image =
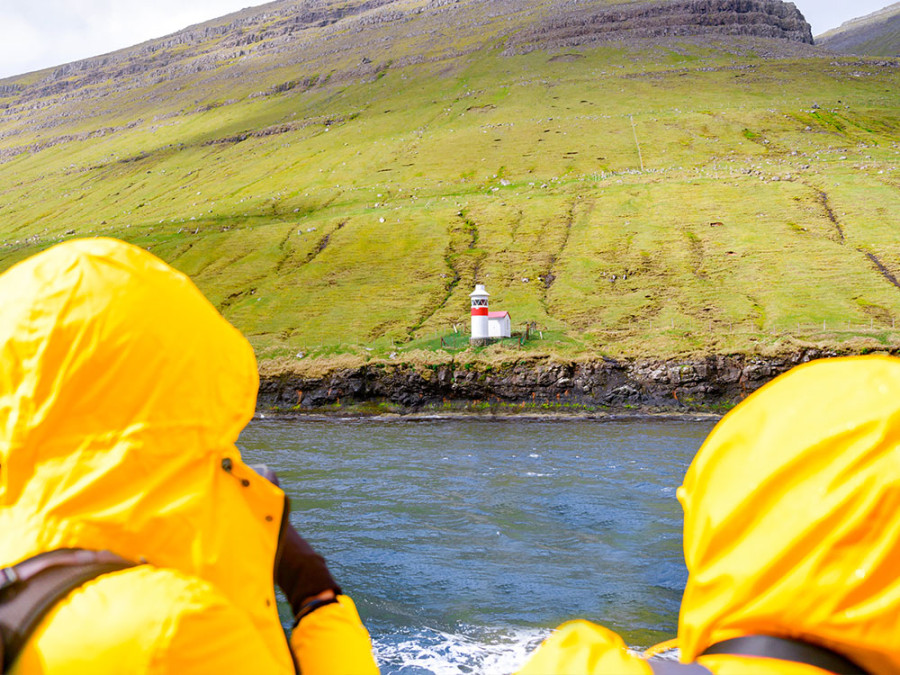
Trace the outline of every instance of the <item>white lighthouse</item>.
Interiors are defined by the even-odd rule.
[[[470,294],[471,302],[471,334],[470,341],[476,344],[483,344],[490,340],[489,329],[489,318],[488,299],[489,295],[483,284],[476,284],[475,290]]]

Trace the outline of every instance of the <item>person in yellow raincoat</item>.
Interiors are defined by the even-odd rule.
[[[684,510],[684,553],[689,576],[681,604],[677,640],[683,665],[673,664],[668,669],[627,651],[619,635],[585,620],[563,624],[532,656],[519,675],[582,674],[714,673],[723,675],[855,673],[900,674],[900,364],[900,360],[882,355],[821,360],[797,367],[755,392],[726,416],[709,435],[693,461],[677,494]]]
[[[62,243],[10,268],[0,276],[0,566],[9,566],[46,551],[69,547],[109,550],[141,565],[90,580],[57,603],[29,639],[11,671],[17,675],[105,675],[135,673],[285,674],[295,672],[293,653],[304,675],[377,673],[368,635],[350,598],[342,594],[322,561],[297,534],[287,527],[278,570],[274,569],[285,505],[284,492],[243,463],[234,442],[254,413],[258,379],[255,357],[247,341],[225,321],[188,278],[140,248],[109,238]],[[275,574],[295,609],[304,614],[287,641],[278,617],[273,579]]]

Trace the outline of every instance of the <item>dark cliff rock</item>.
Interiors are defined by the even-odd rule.
[[[539,48],[563,48],[589,44],[606,40],[709,35],[747,36],[783,39],[812,45],[813,41],[810,26],[794,5],[776,0],[670,0],[651,2],[647,1],[577,10],[547,20],[543,25],[537,24],[517,35],[510,43],[512,50],[523,51]]]
[[[265,410],[314,410],[337,404],[388,402],[411,411],[448,402],[473,401],[515,404],[621,408],[634,407],[680,410],[729,407],[778,375],[801,363],[837,355],[817,349],[807,349],[788,356],[764,357],[737,355],[719,355],[683,360],[618,361],[607,359],[585,362],[520,361],[499,366],[477,363],[452,363],[424,366],[379,363],[335,371],[321,377],[308,377],[292,374],[263,378],[260,385],[259,406]]]

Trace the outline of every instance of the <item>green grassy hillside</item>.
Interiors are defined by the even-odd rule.
[[[401,349],[435,349],[468,326],[468,296],[476,281],[487,284],[493,308],[511,311],[515,330],[531,322],[545,339],[528,342],[527,349],[648,356],[710,351],[749,351],[788,339],[838,344],[859,335],[900,345],[900,62],[842,58],[783,40],[722,36],[594,42],[557,49],[511,49],[513,36],[534,17],[523,10],[502,14],[503,4],[470,3],[482,13],[495,6],[496,16],[423,18],[425,3],[409,2],[362,13],[383,23],[348,19],[304,32],[311,46],[298,53],[256,47],[242,56],[213,32],[199,43],[141,47],[169,63],[129,77],[108,64],[73,73],[39,73],[0,84],[0,270],[67,237],[114,236],[139,244],[190,275],[222,313],[249,337],[261,358],[353,351],[374,356]],[[40,83],[61,80],[70,86],[41,92]],[[399,19],[382,13],[403,4]],[[117,62],[140,62],[130,51]],[[534,2],[534,14],[553,3]]]

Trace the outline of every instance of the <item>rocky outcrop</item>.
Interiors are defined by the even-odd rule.
[[[556,49],[585,45],[608,40],[619,40],[706,35],[746,36],[783,39],[808,44],[814,44],[810,26],[794,4],[775,0],[670,0],[650,2],[646,1],[611,5],[580,10],[553,17],[518,34],[510,43],[513,50],[526,51],[539,48]]]
[[[695,359],[630,361],[607,359],[584,362],[519,361],[498,366],[475,362],[417,366],[410,364],[379,363],[335,371],[320,377],[305,377],[293,374],[264,378],[260,384],[259,405],[262,410],[317,410],[327,406],[374,402],[389,402],[411,411],[450,402],[518,403],[539,407],[545,404],[596,408],[717,409],[735,404],[773,378],[795,366],[815,359],[833,357],[835,353],[808,348],[786,357],[765,357],[734,355],[718,355]]]

